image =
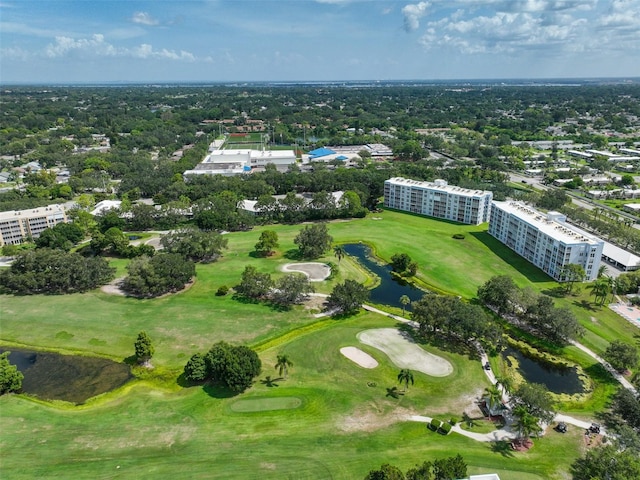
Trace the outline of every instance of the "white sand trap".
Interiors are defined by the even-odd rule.
[[[409,369],[419,371],[431,376],[442,377],[450,375],[453,371],[453,367],[450,362],[443,358],[425,351],[411,340],[403,335],[398,329],[392,328],[383,328],[361,331],[357,336],[360,342],[378,349],[387,354],[393,363],[398,367],[402,369]]]
[[[347,347],[340,348],[340,353],[350,360],[357,364],[359,366],[363,368],[372,369],[378,367],[378,362],[371,356],[365,352],[356,347],[351,346]]]
[[[305,274],[311,282],[323,281],[325,279],[331,274],[331,270],[329,266],[323,263],[315,262],[310,262],[308,263],[290,263],[283,266],[281,271],[288,272],[297,272]]]

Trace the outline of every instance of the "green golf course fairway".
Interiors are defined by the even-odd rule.
[[[441,379],[414,372],[415,384],[396,399],[387,390],[397,386],[398,369],[382,351],[359,343],[356,334],[365,329],[395,327],[393,319],[367,311],[346,319],[314,318],[317,310],[296,306],[290,312],[214,294],[220,285],[236,286],[246,264],[278,277],[283,264],[297,261],[293,240],[301,225],[275,225],[227,235],[229,248],[217,263],[197,266],[197,279],[190,289],[158,299],[140,300],[94,291],[82,294],[51,296],[0,296],[1,345],[108,357],[120,361],[132,355],[136,334],[145,329],[155,345],[154,369],[119,389],[88,401],[84,406],[44,402],[21,395],[0,396],[0,476],[4,479],[61,478],[162,478],[173,476],[196,478],[363,478],[369,470],[391,462],[404,470],[422,461],[461,453],[469,465],[469,473],[498,472],[502,480],[565,479],[570,463],[583,452],[582,432],[574,428],[565,436],[551,431],[527,453],[512,452],[507,445],[477,442],[453,433],[445,437],[427,430],[426,425],[405,420],[411,414],[426,415],[446,420],[460,417],[489,384],[478,361],[445,349],[423,346],[426,350],[451,362],[454,373]],[[388,260],[395,253],[409,253],[418,264],[419,282],[470,299],[480,284],[497,274],[511,275],[518,285],[544,291],[558,286],[548,276],[490,237],[483,227],[460,225],[385,210],[364,219],[329,223],[329,231],[336,243],[367,242],[381,259]],[[203,352],[220,339],[257,348],[264,368],[253,387],[238,396],[207,386],[182,387],[178,377],[192,353]],[[588,332],[581,342],[602,354],[609,340],[632,336],[634,328],[607,308],[585,307],[589,292],[554,300],[573,309]],[[329,293],[335,284],[348,279],[374,284],[363,269],[348,258],[343,258],[331,279],[314,284],[318,292]],[[570,404],[571,413],[587,416],[604,406],[615,385],[604,380],[584,404]],[[273,258],[256,258],[251,251],[264,229],[276,230],[281,244]],[[339,348],[356,344],[380,363],[379,368],[364,370],[340,354]],[[287,379],[279,379],[274,367],[277,355],[285,353],[293,363]],[[586,367],[594,363],[571,347],[560,351]],[[331,251],[318,261],[338,263]],[[452,240],[453,233],[465,233],[465,240]],[[122,275],[126,261],[114,260]]]

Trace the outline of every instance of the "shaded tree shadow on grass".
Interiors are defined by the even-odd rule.
[[[576,306],[592,312],[597,310],[599,309],[595,308],[594,304],[592,303],[587,300],[582,300],[580,301],[573,301],[572,304]]]
[[[540,269],[532,264],[485,231],[483,232],[471,232],[470,234],[487,247],[497,256],[505,262],[510,265],[528,279],[532,283],[548,282],[553,279]]]
[[[202,386],[205,393],[206,393],[211,397],[221,399],[227,398],[231,398],[237,396],[240,392],[235,392],[228,388],[215,384],[207,383]]]
[[[511,442],[503,441],[498,441],[494,442],[490,442],[490,448],[493,453],[498,453],[504,457],[513,458],[514,456],[513,450],[511,446]]]
[[[289,260],[301,261],[304,260],[304,259],[299,249],[295,248],[297,249],[290,249],[285,252],[284,251],[283,257]]]
[[[542,294],[555,298],[563,298],[567,296],[566,288],[560,285],[559,285],[552,288],[548,288],[541,291]]]
[[[385,397],[390,397],[395,399],[399,399],[400,395],[401,395],[405,394],[399,390],[398,387],[394,386],[395,387],[387,387],[386,389],[387,393],[386,393]]]
[[[279,387],[279,384],[275,383],[275,382],[283,380],[282,376],[274,379],[272,379],[271,376],[267,376],[262,380],[260,380],[260,383],[270,388],[273,387]]]
[[[248,304],[259,304],[261,300],[250,298],[238,293],[233,293],[232,298],[234,301],[238,301],[239,303]]]
[[[124,358],[123,361],[123,363],[133,367],[134,366],[138,366],[139,364],[138,359],[135,354]]]

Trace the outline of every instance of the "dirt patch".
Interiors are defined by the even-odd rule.
[[[104,285],[100,288],[102,292],[109,294],[115,295],[126,296],[127,294],[121,288],[121,284],[125,277],[120,277],[115,279],[108,284]]]
[[[326,297],[322,296],[318,296],[312,295],[314,296],[309,296],[307,300],[305,300],[304,305],[305,310],[312,310],[323,311],[326,307]]]
[[[378,362],[371,356],[365,352],[356,347],[348,346],[340,349],[340,353],[347,358],[362,368],[371,369],[378,367]]]
[[[315,262],[310,262],[306,263],[291,263],[287,264],[282,267],[282,272],[297,272],[302,273],[307,276],[310,282],[317,282],[325,280],[331,274],[331,270],[329,266],[323,263]]]
[[[450,362],[443,358],[425,351],[408,337],[395,328],[382,328],[362,331],[357,336],[358,340],[364,344],[368,345],[383,351],[398,368],[405,368],[419,371],[431,376],[442,377],[450,375],[453,371],[453,367]]]
[[[404,408],[397,408],[393,411],[389,413],[384,413],[372,409],[372,407],[362,407],[351,414],[340,418],[337,424],[337,428],[341,431],[346,433],[357,432],[370,432],[381,429],[402,421],[406,421],[411,417],[412,412]]]

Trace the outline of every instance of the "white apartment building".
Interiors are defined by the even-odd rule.
[[[40,233],[44,230],[54,226],[59,223],[66,223],[67,219],[63,205],[50,205],[50,206],[17,211],[10,211],[0,212],[0,246],[19,244],[29,237],[34,239],[39,237]]]
[[[579,264],[585,269],[587,280],[594,280],[597,276],[605,241],[566,223],[566,216],[558,212],[542,213],[519,202],[503,202],[493,201],[489,229],[490,234],[555,279],[561,281],[561,271],[567,264]]]
[[[384,205],[387,207],[467,224],[477,225],[489,221],[491,210],[492,192],[488,191],[466,189],[450,185],[444,180],[439,179],[432,182],[417,181],[400,177],[395,177],[384,182]]]

